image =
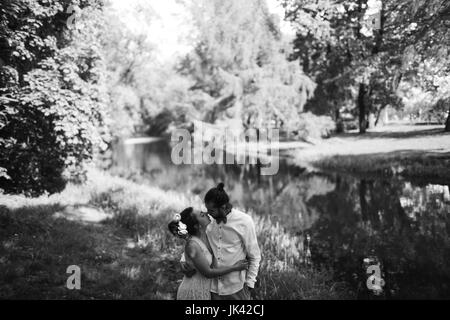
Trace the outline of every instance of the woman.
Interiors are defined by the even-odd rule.
[[[175,235],[186,240],[185,251],[185,256],[186,262],[196,270],[196,273],[191,277],[184,276],[183,280],[177,292],[177,300],[211,300],[210,290],[211,286],[211,279],[217,277],[236,271],[247,269],[248,263],[246,260],[240,261],[231,266],[216,268],[212,268],[213,258],[206,234],[206,228],[211,221],[206,213],[195,211],[190,207],[175,216],[174,220],[169,223],[169,230]]]

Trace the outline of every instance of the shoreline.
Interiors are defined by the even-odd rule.
[[[388,127],[367,133],[366,135],[348,134],[341,135],[326,139],[315,145],[307,148],[288,151],[292,163],[301,167],[305,167],[311,171],[329,171],[360,175],[370,175],[383,178],[400,177],[408,179],[421,180],[446,181],[450,180],[450,134],[437,126],[410,126],[408,131],[396,131],[396,127]],[[399,127],[404,130],[405,126]]]

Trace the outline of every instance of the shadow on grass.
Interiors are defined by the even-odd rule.
[[[335,135],[335,137],[343,138],[346,137],[355,137],[363,139],[387,138],[396,139],[403,139],[424,137],[433,136],[439,136],[450,135],[449,132],[444,132],[444,126],[441,128],[431,128],[417,130],[403,131],[394,131],[396,130],[389,131],[389,126],[383,131],[378,132],[376,131],[370,131],[363,134],[359,134],[358,132],[353,132],[343,133]]]
[[[176,281],[180,276],[176,269],[178,262],[174,257],[162,256],[151,247],[142,248],[128,245],[134,241],[129,231],[107,222],[87,224],[54,217],[52,216],[65,208],[59,205],[25,207],[12,210],[0,206],[0,299],[173,299],[173,295],[176,290]],[[66,274],[67,266],[78,265],[81,269],[81,290],[70,290],[66,288],[66,282],[70,274]]]
[[[60,204],[72,199],[77,190],[67,192],[51,204],[33,204],[31,199],[16,199],[15,203],[28,200],[27,205],[19,207],[0,206],[0,299],[174,299],[182,275],[179,262],[184,242],[172,236],[166,228],[168,220],[186,198],[186,194],[174,193],[164,199],[161,189],[137,184],[103,174],[101,186],[80,186],[89,190],[90,196],[87,204],[66,206]],[[331,271],[324,272],[304,266],[291,248],[300,240],[288,234],[277,225],[254,215],[263,257],[255,298],[262,299],[346,299],[355,296],[344,285],[335,282]],[[65,272],[70,265],[78,265],[81,269],[81,290],[68,290],[65,283],[70,275]],[[279,247],[283,239],[291,244],[288,248]],[[109,217],[99,223],[97,216]],[[89,210],[80,210],[81,206]]]

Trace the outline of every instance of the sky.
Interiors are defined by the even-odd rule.
[[[162,60],[169,60],[176,56],[186,53],[190,50],[190,45],[184,40],[195,31],[189,27],[189,18],[183,7],[174,0],[110,0],[113,7],[129,28],[136,33],[145,33],[149,34],[157,49],[157,56]],[[137,5],[148,6],[149,2],[158,18],[152,19],[151,23],[144,14],[138,16],[130,9]],[[267,1],[269,10],[280,17],[280,21],[283,21],[284,11],[279,5],[277,0],[260,0]],[[281,27],[283,32],[288,35],[294,33],[287,22],[282,22]]]

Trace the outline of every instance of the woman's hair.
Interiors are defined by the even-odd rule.
[[[229,197],[225,191],[224,190],[224,183],[219,183],[216,187],[209,190],[206,194],[204,200],[205,203],[212,203],[214,204],[216,208],[218,208],[226,204],[229,204]]]
[[[199,223],[196,217],[193,212],[195,211],[192,209],[194,208],[190,207],[185,209],[178,215],[182,218],[179,220],[173,220],[169,223],[168,227],[170,232],[176,236],[182,238],[186,237],[185,236],[185,235],[180,234],[180,222],[186,226],[187,233],[190,235],[195,235],[198,233],[199,227]]]

